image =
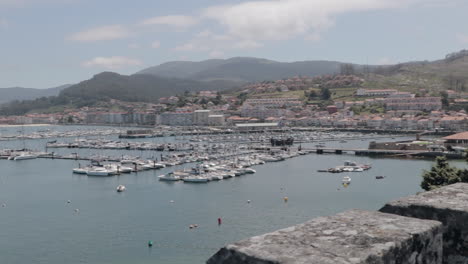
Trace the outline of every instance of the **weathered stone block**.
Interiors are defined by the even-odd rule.
[[[468,184],[464,183],[455,184],[439,188],[435,190],[411,196],[394,201],[387,204],[380,210],[381,212],[392,213],[404,216],[426,219],[436,220],[443,223],[444,263],[451,264],[464,264],[468,263]]]
[[[305,223],[271,233],[255,237],[229,245],[219,251],[206,262],[210,264],[235,264],[239,263],[254,264],[355,264],[361,263],[371,264],[423,264],[442,264],[442,230],[440,222],[403,217],[398,215],[358,210],[351,210],[333,216],[317,218]]]

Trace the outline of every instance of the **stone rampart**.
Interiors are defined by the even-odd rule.
[[[464,183],[458,183],[430,191],[393,201],[385,205],[380,211],[400,215],[422,219],[429,219],[439,221],[443,223],[444,237],[444,259],[443,263],[452,264],[464,264],[468,263],[468,184]]]
[[[314,264],[368,264],[375,263],[442,264],[442,231],[441,222],[404,217],[396,215],[358,210],[351,210],[333,216],[317,218],[305,223],[271,233],[251,238],[225,247],[208,260],[207,264],[235,264],[239,263],[254,264]]]

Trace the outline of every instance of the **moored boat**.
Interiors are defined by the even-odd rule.
[[[351,178],[348,176],[344,176],[342,180],[342,183],[345,184],[350,184],[351,182]]]
[[[173,173],[169,173],[164,175],[158,176],[159,181],[179,181],[181,179],[180,176],[178,176]]]
[[[209,181],[208,178],[200,176],[188,176],[190,177],[186,177],[182,179],[184,182],[191,183],[207,183]]]
[[[119,187],[118,185],[116,189],[117,191],[118,192],[122,192],[126,190],[126,187],[123,185],[119,185]]]

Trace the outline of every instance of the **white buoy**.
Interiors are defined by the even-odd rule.
[[[174,200],[170,200],[170,203],[174,203]]]
[[[68,200],[67,203],[70,204],[71,202],[71,200]]]
[[[74,211],[75,213],[79,213],[79,209],[75,209]]]
[[[247,204],[248,202],[250,205],[251,201],[252,200],[247,200]]]

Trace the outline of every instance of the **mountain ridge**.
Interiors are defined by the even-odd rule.
[[[334,61],[318,60],[310,61],[280,62],[262,58],[248,57],[235,57],[227,59],[214,59],[195,62],[193,61],[179,61],[169,62],[147,68],[140,71],[134,74],[146,74],[165,77],[172,77],[190,79],[201,81],[220,80],[224,80],[235,81],[241,83],[253,82],[267,80],[273,80],[291,77],[291,75],[301,75],[316,76],[324,74],[330,74],[339,72],[340,66],[345,63]]]
[[[15,100],[31,100],[42,97],[56,96],[63,90],[71,86],[71,84],[67,84],[59,86],[50,88],[42,89],[36,88],[14,87],[4,88],[0,88],[0,104],[6,103]]]

